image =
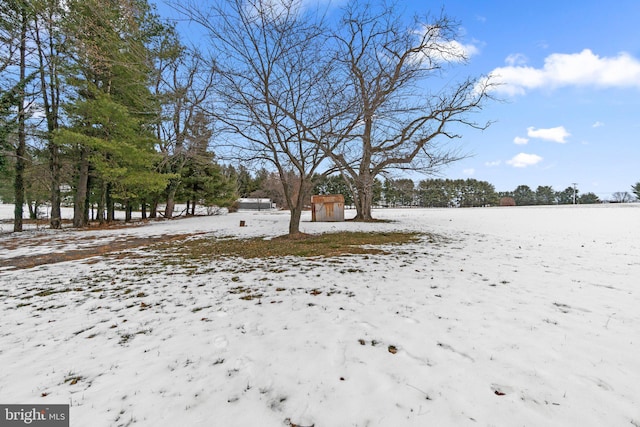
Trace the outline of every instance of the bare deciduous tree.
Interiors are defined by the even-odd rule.
[[[393,169],[404,169],[434,172],[437,168],[461,158],[458,152],[444,145],[448,140],[460,137],[459,131],[465,127],[485,129],[490,123],[476,123],[468,118],[469,114],[479,111],[489,95],[490,82],[483,78],[468,78],[458,83],[452,83],[451,76],[446,74],[447,67],[467,61],[465,49],[456,40],[458,25],[444,15],[413,20],[409,25],[397,11],[398,5],[377,7],[352,0],[345,8],[341,22],[334,34],[332,47],[336,52],[335,58],[339,67],[334,71],[343,76],[346,83],[340,93],[349,95],[341,104],[349,106],[350,111],[335,118],[331,131],[334,140],[324,146],[326,152],[354,186],[357,220],[370,220],[374,180],[377,175]]]
[[[53,135],[60,126],[61,92],[60,71],[62,54],[61,49],[64,42],[64,36],[60,27],[60,21],[64,13],[64,8],[60,1],[49,1],[34,4],[35,10],[33,26],[33,38],[37,48],[38,70],[42,108],[47,126],[44,135],[49,153],[50,191],[51,203],[50,224],[52,229],[60,229],[62,224],[61,211],[61,193],[60,189],[62,177],[62,161],[59,147],[54,141]]]
[[[180,185],[180,175],[188,160],[196,154],[191,145],[202,146],[198,139],[204,137],[197,132],[202,123],[204,113],[212,91],[214,70],[197,52],[190,52],[179,43],[176,37],[167,37],[158,61],[155,85],[155,93],[162,101],[162,115],[156,127],[156,135],[160,143],[160,149],[164,159],[162,166],[166,168],[166,172],[174,174],[166,191],[166,200],[165,217],[171,218],[174,212],[176,191]],[[155,208],[151,214],[155,217]]]
[[[630,193],[625,191],[626,192],[614,192],[612,195],[612,201],[616,203],[628,203],[632,201],[633,201],[633,197]]]
[[[319,103],[324,87],[327,60],[323,60],[322,44],[325,32],[312,15],[300,7],[300,2],[293,0],[232,0],[216,2],[207,8],[193,2],[181,8],[186,14],[206,28],[211,41],[210,49],[215,54],[218,78],[214,87],[216,97],[220,104],[212,113],[220,125],[221,134],[230,148],[228,154],[241,162],[270,163],[278,172],[287,204],[291,211],[289,235],[298,234],[301,213],[310,196],[312,178],[319,170],[326,156],[318,143],[322,126],[327,120]],[[290,179],[289,171],[294,171],[298,179]]]

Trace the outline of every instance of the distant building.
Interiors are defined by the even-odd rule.
[[[499,206],[516,206],[516,203],[514,198],[510,197],[501,197],[499,201]]]
[[[276,204],[272,202],[270,198],[239,198],[238,201],[238,210],[255,210],[259,211],[266,210],[271,210],[276,209]]]

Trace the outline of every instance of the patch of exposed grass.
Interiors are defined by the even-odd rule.
[[[68,383],[70,385],[74,385],[78,383],[79,381],[83,380],[83,377],[78,375],[75,375],[70,373],[64,380],[64,383]]]
[[[61,293],[75,291],[78,289],[64,288],[66,289],[44,289],[34,295],[36,296],[43,297],[52,295],[57,293]]]
[[[134,335],[129,333],[125,333],[121,335],[120,338],[119,344],[123,345],[124,344],[130,341],[134,336]]]
[[[313,257],[336,257],[348,254],[386,254],[385,250],[375,246],[392,245],[398,245],[416,242],[425,236],[418,233],[408,232],[338,232],[314,235],[283,236],[271,239],[260,238],[242,239],[229,239],[209,238],[193,239],[186,242],[182,242],[178,251],[183,257],[195,259],[205,258],[210,259],[225,257],[258,258],[283,257],[288,256],[308,258]],[[168,245],[164,249],[176,250]]]

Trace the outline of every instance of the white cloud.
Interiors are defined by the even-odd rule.
[[[529,141],[529,139],[527,138],[516,136],[513,141],[515,144],[520,145],[526,145]]]
[[[596,128],[601,127],[605,125],[604,123],[600,121],[596,121],[592,126],[594,128]]]
[[[436,27],[425,25],[422,30],[416,32],[420,37],[424,37],[428,46],[422,53],[422,55],[418,54],[414,55],[414,60],[418,61],[453,62],[463,62],[467,60],[471,57],[480,53],[480,49],[473,44],[464,44],[456,40],[447,40],[441,37],[440,29]]]
[[[572,135],[562,126],[552,128],[544,129],[536,129],[532,127],[527,128],[528,136],[532,138],[536,138],[560,143],[567,143],[566,138]]]
[[[510,66],[521,66],[527,63],[528,61],[527,57],[522,54],[518,53],[516,54],[512,54],[508,56],[505,60],[506,63]]]
[[[520,56],[511,54],[506,60],[507,66],[494,69],[489,75],[492,82],[499,83],[494,87],[496,91],[511,95],[522,95],[530,90],[542,88],[556,88],[568,86],[609,87],[615,87],[626,88],[631,87],[640,88],[640,59],[623,52],[614,57],[600,57],[587,48],[581,52],[572,54],[551,54],[545,59],[543,68],[536,68],[519,64]]]
[[[534,165],[542,161],[543,158],[535,154],[519,153],[511,159],[506,162],[508,164],[514,167],[523,168]]]
[[[549,48],[549,43],[545,40],[539,40],[536,42],[536,46],[541,49],[545,50]]]
[[[500,159],[495,161],[485,162],[485,166],[490,167],[495,167],[500,165],[501,163]]]
[[[463,169],[463,174],[466,175],[470,176],[475,174],[475,169],[473,168]]]
[[[457,41],[453,40],[446,43],[445,50],[449,50],[457,57],[463,56],[468,59],[472,56],[479,54],[479,48],[472,44],[463,44]]]

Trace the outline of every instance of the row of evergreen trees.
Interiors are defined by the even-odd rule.
[[[568,204],[576,203],[581,204],[589,204],[602,202],[594,193],[580,194],[577,188],[569,187],[561,191],[556,191],[550,186],[538,186],[535,191],[525,185],[521,185],[512,191],[498,192],[493,185],[487,182],[474,179],[430,179],[422,180],[417,183],[410,179],[385,179],[384,181],[376,180],[374,187],[374,204],[379,206],[396,207],[412,206],[421,207],[477,207],[498,205],[502,197],[512,197],[518,206]],[[286,207],[283,197],[279,193],[278,177],[264,169],[252,175],[246,168],[240,167],[239,169],[227,168],[225,172],[237,180],[239,194],[243,197],[268,197],[281,206]],[[347,206],[353,205],[353,188],[342,175],[331,175],[323,177],[315,177],[313,194],[343,194]]]
[[[112,222],[115,206],[142,210],[144,215],[155,216],[158,204],[166,205],[165,215],[171,216],[176,201],[222,205],[235,201],[235,183],[226,178],[209,148],[213,127],[206,117],[206,93],[212,83],[213,69],[181,44],[173,26],[162,22],[146,0],[5,0],[0,14],[0,198],[16,205],[14,231],[22,230],[23,205],[29,206],[31,215],[36,216],[39,204],[51,205],[51,226],[57,229],[61,224],[60,207],[66,200],[74,206],[74,225],[80,227],[89,223],[91,210],[100,222]]]
[[[392,207],[403,206],[432,207],[470,207],[493,206],[498,205],[502,197],[512,197],[518,206],[537,205],[571,204],[576,203],[584,204],[599,203],[599,199],[594,193],[578,194],[578,190],[570,187],[562,191],[555,191],[551,186],[538,186],[535,192],[525,185],[518,186],[514,191],[502,192],[497,192],[491,183],[474,179],[429,179],[419,181],[417,185],[410,179],[386,179],[383,183],[378,182],[376,193],[376,204]],[[350,199],[348,186],[341,177],[334,176],[327,179],[316,187],[316,191],[321,194],[340,193],[345,195],[345,201],[348,205]]]
[[[550,186],[538,186],[535,191],[526,185],[520,185],[514,191],[500,193],[500,197],[513,197],[517,206],[540,205],[569,204],[591,204],[600,203],[601,201],[597,195],[591,192],[581,195],[576,187],[568,187],[561,191],[556,191]]]
[[[373,188],[373,200],[375,205],[391,207],[408,206],[431,207],[448,207],[452,206],[471,207],[494,205],[498,203],[499,195],[491,184],[473,179],[461,180],[452,180],[432,179],[420,181],[417,186],[412,179],[386,179],[382,181],[376,178]],[[286,208],[286,203],[282,194],[279,177],[275,173],[262,169],[253,174],[242,166],[238,168],[228,167],[224,168],[226,174],[237,181],[238,194],[242,197],[256,197],[269,198],[279,206]],[[354,206],[354,189],[352,184],[341,175],[335,174],[326,176],[315,176],[313,180],[313,194],[343,194],[347,206]]]

